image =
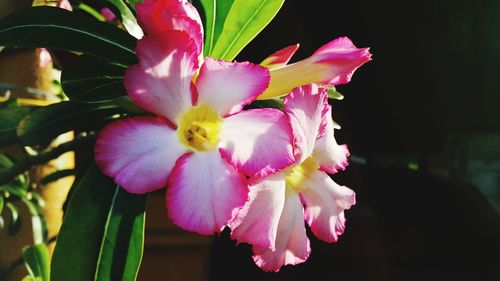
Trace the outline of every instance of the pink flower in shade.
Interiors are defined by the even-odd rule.
[[[294,160],[291,129],[289,119],[283,112],[273,109],[259,109],[242,111],[242,107],[252,101],[265,90],[269,82],[269,72],[266,68],[246,62],[228,62],[207,57],[199,68],[199,59],[202,49],[201,24],[195,9],[186,1],[172,0],[147,1],[137,5],[139,20],[147,35],[138,41],[136,51],[140,62],[126,71],[124,82],[129,96],[135,104],[155,116],[148,116],[124,118],[110,124],[101,131],[95,146],[95,159],[102,171],[130,193],[145,193],[167,186],[166,198],[168,213],[173,222],[184,229],[204,234],[210,234],[221,231],[248,199],[248,185],[245,175],[253,177],[263,177],[289,166]]]
[[[70,0],[58,0],[57,3],[57,7],[71,11],[73,10],[70,2],[68,1]]]
[[[258,99],[267,99],[282,96],[287,94],[295,87],[312,83],[324,85],[334,85],[345,84],[349,82],[356,69],[371,59],[371,54],[368,48],[357,48],[348,37],[340,37],[326,44],[317,50],[311,57],[292,64],[286,65],[300,45],[292,45],[273,54],[262,62],[262,65],[270,68],[271,72],[271,81],[269,87]]]
[[[327,89],[310,84],[295,89],[285,99],[285,110],[291,120],[294,142],[298,148],[295,163],[285,170],[255,181],[250,186],[249,200],[231,225],[232,237],[240,242],[245,242],[253,245],[255,263],[265,271],[278,271],[283,265],[303,263],[308,257],[310,252],[310,244],[306,234],[304,217],[316,237],[327,242],[335,242],[345,229],[344,211],[355,204],[355,193],[350,189],[334,182],[327,173],[334,173],[346,167],[349,153],[345,145],[338,145],[334,137],[330,106],[327,102]]]

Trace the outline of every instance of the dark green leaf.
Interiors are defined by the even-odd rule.
[[[0,170],[8,169],[9,168],[13,166],[14,164],[10,158],[3,154],[0,154]]]
[[[265,108],[269,108],[282,109],[283,107],[283,103],[278,100],[272,99],[268,99],[270,100],[256,100],[250,104],[246,106],[245,105],[245,109],[250,109]]]
[[[3,209],[4,203],[4,199],[0,194],[0,216],[1,214]]]
[[[26,116],[32,109],[25,107],[9,107],[7,108],[0,109],[0,147],[1,147],[13,144],[17,141],[17,137],[16,132],[18,125],[22,118]]]
[[[48,250],[46,245],[42,243],[39,243],[32,246],[28,246],[23,248],[23,257],[25,265],[30,275],[35,278],[41,278],[38,280],[46,281],[50,281],[50,258]]]
[[[15,12],[7,16],[0,20],[0,46],[23,47],[43,47],[61,50],[80,52],[106,60],[126,65],[130,65],[137,62],[134,50],[136,42],[136,39],[122,30],[107,23],[100,22],[94,19],[58,8],[50,7],[34,7]]]
[[[35,110],[23,119],[19,125],[17,132],[18,137],[24,145],[46,144],[59,135],[70,130],[86,128],[95,124],[103,119],[124,112],[116,105],[102,103],[98,104],[91,104],[75,102],[70,101],[54,104]]]
[[[61,79],[63,90],[70,100],[90,102],[97,102],[108,101],[127,94],[123,85],[123,78],[126,68],[116,65],[102,62],[90,61],[85,62],[66,66],[63,70]]]
[[[128,194],[115,185],[112,180],[104,176],[95,165],[92,165],[75,189],[66,212],[61,230],[58,237],[53,259],[51,281],[126,280],[135,280],[142,253],[144,221],[145,196]]]
[[[127,5],[122,1],[124,0],[107,0],[108,2],[112,4],[117,8],[120,13],[122,23],[125,28],[129,33],[130,34],[136,38],[141,38],[144,34],[141,28],[140,28],[134,15]]]
[[[59,170],[50,174],[42,179],[41,182],[41,184],[45,185],[49,183],[54,182],[62,178],[69,176],[75,175],[76,173],[75,169],[62,169],[64,170]]]
[[[144,223],[145,215],[144,211],[146,200],[144,195],[136,195],[128,193],[120,187],[117,187],[108,216],[102,241],[97,271],[95,276],[95,280],[103,281],[108,280],[112,280],[135,281],[142,257],[144,238]]]
[[[231,61],[235,58],[238,53],[266,26],[267,26],[277,13],[283,4],[285,0],[255,0],[251,1],[245,0],[232,0],[228,1],[206,0],[201,0],[205,13],[206,21],[207,47],[209,50],[205,53],[213,57]]]
[[[12,204],[13,203],[8,202],[7,201],[5,205],[9,210],[11,215],[10,224],[8,229],[8,233],[11,237],[12,236],[18,233],[21,227],[21,218],[18,211],[17,207]]]

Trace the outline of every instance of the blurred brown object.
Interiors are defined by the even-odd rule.
[[[138,278],[139,281],[167,280],[172,281],[202,281],[207,280],[208,276],[210,248],[214,239],[210,236],[204,236],[189,232],[184,231],[178,228],[167,218],[165,204],[164,190],[149,195],[148,200],[146,220],[146,230],[144,256],[142,262]]]
[[[31,6],[32,2],[32,0],[1,0],[0,3],[0,18],[1,18],[9,14],[15,10]]]

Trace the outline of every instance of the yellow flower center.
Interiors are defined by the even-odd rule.
[[[180,141],[189,148],[198,151],[207,151],[212,150],[216,147],[219,137],[222,120],[216,111],[206,105],[201,105],[192,108],[186,111],[179,117],[178,122],[179,126],[177,130]]]
[[[289,168],[284,171],[286,175],[285,179],[286,183],[286,188],[291,189],[296,192],[301,192],[306,188],[305,184],[306,180],[311,179],[314,174],[319,168],[319,164],[316,160],[310,157],[304,161],[300,164]]]

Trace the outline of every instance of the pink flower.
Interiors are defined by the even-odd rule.
[[[267,99],[282,96],[287,94],[295,87],[312,83],[324,85],[334,85],[345,84],[349,82],[356,69],[371,59],[371,54],[368,48],[357,48],[348,37],[340,37],[326,44],[317,50],[311,57],[289,65],[286,65],[300,45],[292,45],[273,54],[262,62],[262,65],[270,68],[271,72],[271,81],[269,87],[258,99]]]
[[[334,182],[327,173],[334,173],[346,167],[349,153],[345,145],[338,145],[334,137],[333,121],[331,117],[331,108],[327,102],[327,89],[310,84],[295,89],[285,98],[285,110],[290,117],[295,145],[298,147],[295,164],[285,170],[256,181],[250,185],[250,198],[236,219],[231,223],[232,237],[240,242],[245,242],[253,245],[255,263],[265,271],[278,271],[283,265],[303,263],[308,257],[310,252],[310,246],[304,223],[304,217],[315,236],[327,242],[335,242],[345,229],[344,211],[355,204],[355,193],[350,189]]]
[[[110,124],[101,131],[95,146],[95,159],[102,171],[130,193],[145,193],[167,186],[166,199],[169,217],[180,227],[203,234],[210,234],[221,231],[248,199],[248,185],[245,175],[253,177],[263,177],[289,166],[294,160],[291,129],[288,117],[280,111],[272,109],[261,109],[242,111],[242,107],[252,101],[265,90],[269,82],[269,72],[266,68],[246,62],[229,62],[206,57],[200,68],[198,59],[202,51],[201,22],[195,9],[185,0],[165,0],[159,1],[145,0],[143,4],[136,4],[139,20],[147,35],[138,41],[136,51],[140,62],[127,70],[124,81],[129,96],[135,104],[154,115],[121,119]]]

